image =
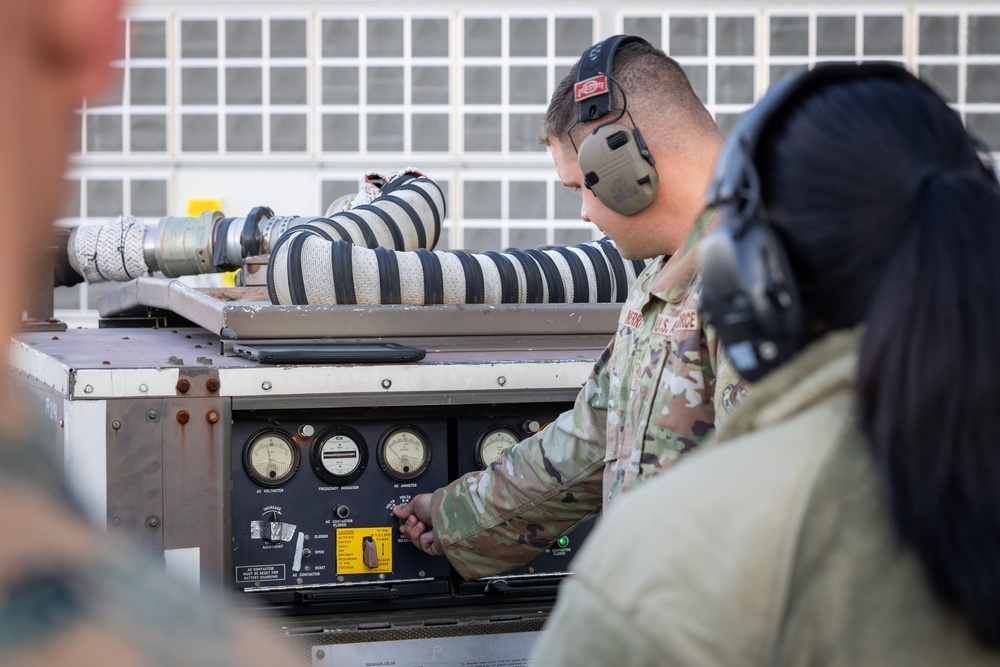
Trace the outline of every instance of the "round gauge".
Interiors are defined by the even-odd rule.
[[[503,450],[521,441],[522,437],[513,428],[506,426],[491,426],[483,430],[478,437],[475,451],[478,465],[485,470],[492,462],[499,461]]]
[[[389,476],[400,481],[405,481],[418,477],[427,469],[431,456],[431,451],[427,437],[423,432],[412,426],[401,426],[390,431],[383,437],[377,452],[380,465]]]
[[[258,483],[267,486],[277,486],[289,480],[298,468],[300,457],[298,448],[289,436],[282,432],[270,430],[258,433],[251,438],[244,451],[244,465],[251,478]]]
[[[322,433],[316,441],[311,452],[311,460],[313,469],[319,477],[330,484],[339,485],[350,483],[359,477],[367,464],[368,453],[363,438],[358,432],[346,427],[339,427],[334,430]]]

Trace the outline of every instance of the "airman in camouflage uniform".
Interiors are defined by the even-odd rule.
[[[723,139],[677,63],[644,41],[626,41],[614,52],[613,85],[627,95],[628,117],[624,113],[612,122],[635,123],[656,163],[659,180],[652,205],[628,215],[608,206],[585,188],[577,148],[605,118],[577,124],[576,68],[559,84],[550,103],[543,132],[563,185],[582,191],[581,218],[593,222],[614,241],[623,259],[656,258],[636,280],[624,305],[615,337],[599,359],[572,408],[532,437],[512,447],[486,471],[468,474],[434,493],[417,495],[408,505],[394,508],[403,535],[429,554],[446,555],[460,574],[470,579],[502,572],[526,563],[559,537],[629,490],[664,471],[710,436],[719,418],[738,401],[745,388],[720,351],[714,333],[703,324],[698,311],[699,283],[694,245],[711,221],[711,214],[703,211],[703,198]]]
[[[731,364],[720,354],[713,331],[705,327],[697,310],[698,288],[695,252],[689,246],[669,260],[654,260],[638,278],[623,308],[616,336],[600,357],[573,407],[532,437],[507,450],[488,471],[471,473],[431,495],[431,510],[436,539],[455,568],[468,579],[507,571],[528,561],[581,522],[600,512],[602,506],[672,466],[681,456],[697,447],[714,431],[717,417],[725,413],[723,403],[745,390]],[[688,244],[692,245],[710,218],[705,214]]]

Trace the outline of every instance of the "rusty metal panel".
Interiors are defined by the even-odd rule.
[[[163,473],[165,481],[162,522],[163,550],[198,548],[201,573],[219,580],[229,571],[231,534],[229,515],[231,476],[229,451],[231,436],[231,400],[216,395],[164,398],[162,419]]]

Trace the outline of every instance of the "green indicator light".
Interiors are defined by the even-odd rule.
[[[563,536],[558,539],[557,543],[559,547],[564,548],[568,546],[569,544],[569,539],[567,536]]]

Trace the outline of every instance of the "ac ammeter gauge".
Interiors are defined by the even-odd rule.
[[[317,476],[328,483],[340,486],[354,481],[362,474],[368,462],[368,450],[360,433],[347,427],[338,427],[320,434],[311,451],[311,461],[312,467]]]
[[[414,426],[400,426],[393,429],[384,435],[379,445],[377,452],[379,464],[387,475],[399,481],[408,481],[421,475],[428,468],[431,458],[431,449],[427,436]]]
[[[288,435],[280,431],[269,430],[257,433],[249,441],[245,448],[243,459],[247,473],[257,483],[266,486],[278,486],[288,481],[295,473],[299,467],[300,455],[298,448]]]
[[[523,439],[519,433],[509,426],[490,426],[483,430],[478,437],[475,450],[477,463],[481,469],[487,469],[494,461],[499,461],[503,450],[519,442]]]

